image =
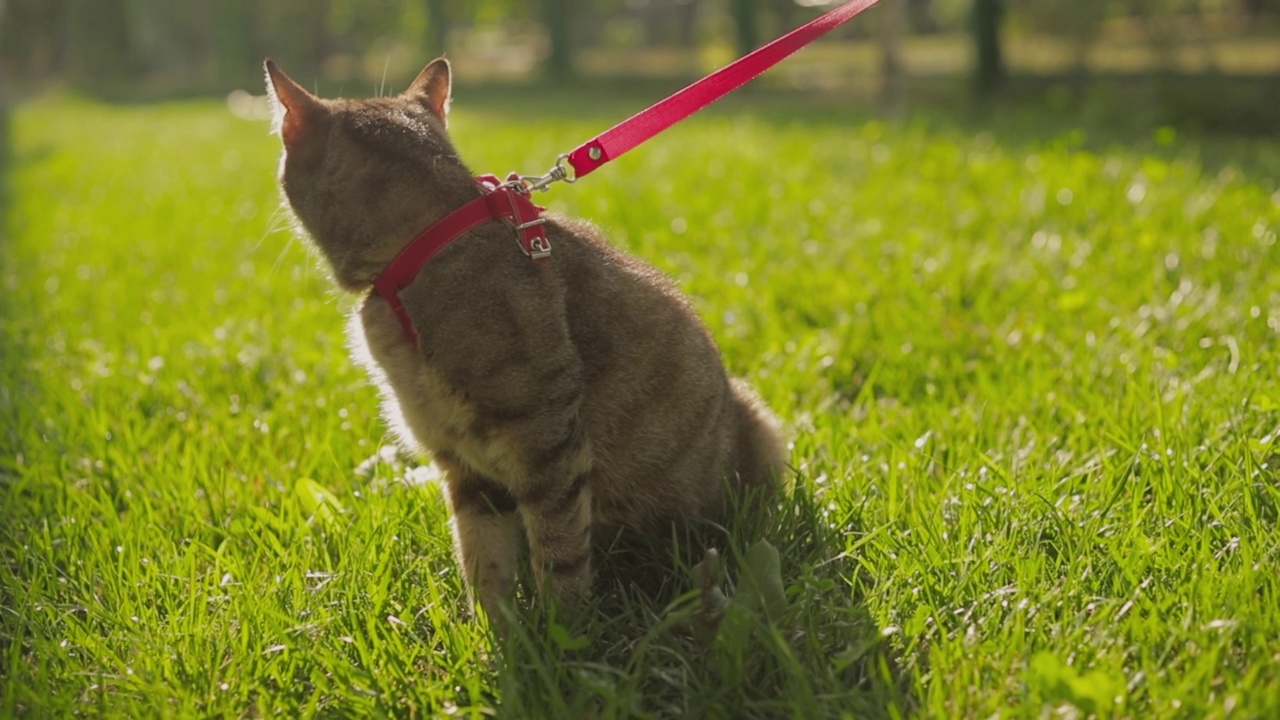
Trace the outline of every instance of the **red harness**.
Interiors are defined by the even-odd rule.
[[[399,291],[408,286],[427,262],[451,242],[479,225],[495,220],[507,222],[515,230],[518,243],[525,255],[535,260],[543,260],[551,254],[551,247],[544,228],[546,220],[540,215],[544,209],[531,201],[526,187],[516,175],[503,182],[492,174],[475,178],[483,194],[447,215],[414,238],[380,274],[374,281],[374,291],[386,300],[410,338],[416,342],[417,336],[409,314],[398,296]]]

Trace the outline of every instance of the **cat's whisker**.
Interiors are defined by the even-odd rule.
[[[272,267],[270,276],[274,277],[282,265],[285,258],[289,251],[293,246],[297,236],[290,234],[288,241],[286,243],[278,255]]]
[[[288,220],[288,211],[283,208],[276,208],[269,217],[267,225],[259,239],[258,239],[251,250],[256,253],[261,247],[267,238],[282,231]]]

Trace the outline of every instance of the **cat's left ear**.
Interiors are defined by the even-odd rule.
[[[425,108],[439,119],[447,127],[447,117],[451,95],[451,68],[449,63],[443,56],[428,64],[413,81],[404,95],[421,103]]]
[[[267,86],[272,103],[274,128],[278,130],[286,148],[292,151],[302,150],[303,146],[322,145],[328,112],[321,100],[300,86],[272,61],[268,59],[264,64],[267,77]]]

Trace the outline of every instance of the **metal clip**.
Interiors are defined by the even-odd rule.
[[[561,154],[556,160],[554,166],[542,176],[520,176],[520,182],[524,184],[526,192],[539,191],[546,191],[552,183],[563,181],[570,184],[575,183],[577,178],[569,174],[569,170],[565,163],[568,158],[568,154]]]

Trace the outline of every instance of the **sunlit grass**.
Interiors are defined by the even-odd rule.
[[[440,493],[389,451],[374,392],[347,359],[341,332],[346,307],[277,210],[275,138],[214,102],[115,108],[63,100],[21,107],[14,118],[0,267],[0,479],[3,489],[0,715],[503,713],[513,716],[1027,716],[1060,711],[1131,717],[1273,716],[1280,711],[1280,542],[1276,533],[1280,455],[1280,201],[1275,178],[1252,168],[1277,166],[1280,144],[1256,141],[1246,157],[1202,163],[1199,145],[1168,132],[1112,148],[1081,131],[1038,136],[1035,125],[986,133],[924,118],[904,125],[737,109],[695,119],[576,185],[547,195],[552,209],[595,219],[616,243],[662,266],[694,297],[734,372],[749,377],[789,426],[799,486],[770,541],[781,550],[790,611],[776,627],[761,623],[708,646],[691,635],[684,558],[661,549],[628,559],[669,578],[657,597],[621,591],[634,567],[602,558],[600,609],[587,626],[570,629],[530,613],[503,652],[463,612]],[[507,114],[468,106],[465,95],[455,103],[455,138],[476,171],[536,170],[609,123],[613,115]],[[311,520],[306,478],[333,492],[341,511]]]

